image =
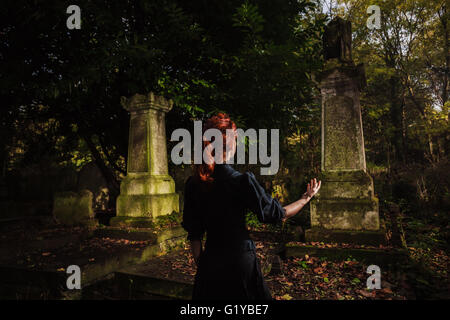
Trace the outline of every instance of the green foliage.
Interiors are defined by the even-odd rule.
[[[325,17],[311,1],[288,2],[280,0],[269,3],[262,1],[239,1],[215,2],[167,0],[104,2],[82,1],[76,4],[82,8],[82,26],[80,30],[66,30],[66,3],[55,1],[6,1],[0,15],[2,36],[0,66],[3,71],[0,80],[0,96],[6,107],[0,112],[8,119],[41,117],[43,122],[53,119],[56,124],[53,137],[63,137],[59,144],[66,144],[65,150],[50,148],[47,154],[64,158],[61,163],[79,166],[89,159],[94,159],[110,183],[124,173],[128,139],[128,115],[120,104],[120,97],[152,91],[174,100],[175,108],[167,117],[167,132],[179,127],[190,128],[192,119],[203,119],[218,110],[228,112],[241,128],[280,128],[283,137],[304,127],[304,119],[310,118],[310,106],[315,94],[311,74],[321,67],[321,36]],[[28,131],[21,141],[12,139],[24,128],[25,123],[19,123],[10,130],[10,122],[2,121],[0,129],[3,134],[0,148],[16,147],[24,140],[31,140],[34,132]],[[32,143],[26,142],[22,153],[42,157],[43,150],[32,150]],[[87,155],[73,152],[85,147],[89,150]],[[45,106],[46,112],[37,111],[36,105]],[[86,142],[85,146],[78,145],[80,139]],[[26,162],[10,165],[20,167]],[[13,152],[10,157],[17,157],[17,152]]]
[[[249,211],[246,215],[245,220],[246,218],[246,224],[249,229],[253,231],[264,231],[281,232],[281,225],[265,224],[261,222],[260,222],[255,214]]]
[[[303,269],[308,269],[309,267],[306,261],[301,260],[297,260],[299,261],[296,261],[299,266]]]
[[[259,14],[257,5],[252,5],[247,1],[237,8],[236,13],[234,14],[232,19],[234,23],[233,24],[234,27],[241,27],[245,29],[248,29],[251,33],[255,34],[259,33],[263,30],[265,19]]]
[[[182,213],[173,212],[172,214],[160,216],[156,217],[154,223],[157,228],[161,228],[171,226],[178,225],[181,223],[182,219]]]
[[[398,165],[403,166],[412,159],[418,163],[436,163],[448,156],[444,150],[448,148],[448,122],[448,110],[445,106],[448,102],[448,74],[443,70],[448,70],[450,61],[444,58],[448,51],[448,4],[444,1],[393,1],[343,0],[338,2],[345,5],[339,9],[341,15],[352,21],[354,34],[353,51],[356,62],[364,62],[366,67],[367,87],[363,93],[361,102],[363,115],[364,132],[366,137],[366,148],[367,158],[377,164],[382,164],[389,169]],[[381,10],[381,29],[370,29],[365,25],[369,16],[366,11],[370,5],[378,5]]]

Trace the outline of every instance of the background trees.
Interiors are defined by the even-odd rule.
[[[356,61],[365,63],[368,86],[362,95],[363,120],[367,160],[369,168],[375,176],[380,199],[385,205],[391,201],[401,205],[402,210],[411,217],[415,215],[431,224],[433,220],[438,220],[448,234],[448,217],[444,212],[449,209],[450,197],[448,152],[450,135],[448,119],[449,113],[449,53],[448,1],[376,1],[352,0],[339,2],[334,8],[333,14],[339,13],[352,21],[354,33],[353,38],[354,57]],[[366,11],[370,5],[378,5],[381,10],[381,29],[367,29],[366,22],[369,15]]]
[[[7,157],[2,160],[7,168],[24,166],[49,155],[56,164],[71,160],[74,166],[82,164],[82,159],[92,158],[117,193],[119,173],[124,173],[128,131],[128,116],[119,103],[120,97],[151,91],[173,99],[175,103],[174,111],[169,114],[168,131],[178,127],[189,127],[192,116],[202,118],[217,110],[225,110],[243,127],[280,127],[284,134],[303,129],[309,116],[313,93],[310,76],[320,65],[320,37],[325,17],[312,1],[277,1],[269,3],[262,1],[119,1],[82,1],[78,3],[81,9],[82,23],[81,30],[67,30],[66,25],[68,1],[7,1],[3,6],[1,16],[0,94],[2,102],[2,149]]]
[[[365,95],[364,107],[370,120],[379,119],[380,123],[372,129],[377,130],[383,128],[386,133],[381,141],[384,147],[380,148],[380,144],[373,139],[377,146],[373,151],[384,154],[389,164],[392,160],[407,163],[413,157],[415,161],[434,163],[443,157],[448,143],[445,132],[448,128],[448,88],[449,52],[448,48],[449,38],[448,23],[449,17],[445,1],[361,1],[342,1],[342,11],[353,23],[355,32],[354,43],[356,60],[367,63],[367,71],[369,87]],[[365,9],[372,4],[377,4],[381,9],[381,28],[377,30],[365,27],[368,15]]]
[[[448,8],[445,1],[400,0],[380,1],[357,0],[321,1],[188,1],[166,0],[144,1],[81,1],[82,30],[67,30],[66,25],[68,1],[4,1],[0,17],[0,134],[0,165],[4,173],[40,163],[40,171],[62,166],[79,167],[89,160],[95,161],[116,194],[121,174],[125,172],[128,135],[128,115],[119,104],[120,97],[151,91],[175,100],[174,110],[168,114],[167,132],[179,127],[191,129],[192,118],[202,119],[219,110],[228,112],[241,128],[281,128],[281,173],[271,181],[282,186],[274,193],[283,198],[297,197],[305,176],[318,173],[320,166],[320,101],[313,78],[321,68],[321,36],[325,22],[338,13],[353,23],[353,50],[356,63],[365,62],[368,85],[362,96],[363,119],[367,159],[371,173],[381,172],[386,175],[375,180],[384,200],[394,195],[412,206],[418,201],[426,207],[442,208],[449,204],[448,178],[449,46]],[[381,8],[381,29],[367,29],[367,7],[374,4]]]

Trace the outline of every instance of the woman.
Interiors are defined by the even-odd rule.
[[[242,174],[234,170],[226,161],[234,156],[236,149],[236,126],[226,114],[220,113],[207,120],[203,129],[216,128],[222,132],[224,141],[224,164],[214,164],[209,141],[203,141],[203,148],[210,161],[195,166],[194,175],[187,180],[185,187],[183,220],[182,224],[188,234],[192,252],[197,268],[192,299],[273,299],[264,281],[255,252],[255,246],[249,235],[245,222],[245,214],[250,210],[257,215],[259,222],[277,224],[297,214],[306,203],[316,194],[321,184],[314,179],[308,184],[307,190],[299,200],[284,207],[275,199],[268,195],[250,172]],[[226,139],[226,129],[234,133],[231,139]],[[202,245],[202,240],[206,232],[207,236],[204,251]]]

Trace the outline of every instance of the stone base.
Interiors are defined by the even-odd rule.
[[[179,195],[176,193],[169,193],[165,194],[143,195],[120,195],[117,199],[117,218],[121,217],[140,218],[154,218],[158,216],[167,215],[174,212],[179,212]]]
[[[180,226],[174,227],[162,229],[157,231],[153,229],[149,228],[138,227],[134,227],[126,229],[114,227],[106,227],[95,230],[95,236],[100,237],[106,237],[114,239],[126,239],[136,241],[151,240],[156,243],[160,243],[171,239],[186,238],[187,232]]]
[[[310,208],[311,212],[311,227],[320,227],[325,229],[362,230],[366,230],[375,231],[380,229],[380,224],[378,210],[378,198],[364,199],[348,199],[344,198],[326,199],[318,198],[311,202]]]
[[[374,197],[373,179],[368,173],[362,170],[355,171],[322,171],[318,178],[323,182],[319,193],[320,197],[328,199],[338,198],[351,199],[369,199]]]
[[[128,175],[121,181],[120,192],[121,195],[144,195],[167,194],[171,194],[175,192],[175,183],[173,179],[170,175],[153,175],[146,173],[128,173]]]
[[[154,225],[153,221],[149,216],[148,218],[144,217],[139,217],[119,216],[115,216],[117,217],[112,217],[110,221],[110,226],[114,227],[129,228],[152,228]]]
[[[364,245],[368,245],[377,246],[386,244],[386,239],[385,230],[381,229],[376,231],[368,231],[346,230],[334,230],[319,228],[312,228],[305,231],[305,240],[308,242],[340,243],[344,243]]]
[[[312,200],[310,205],[311,215],[311,227],[335,230],[362,230],[375,231],[380,230],[379,211],[378,199],[374,196],[373,181],[370,175],[366,172],[362,170],[354,171],[323,171],[319,177],[322,181],[322,187],[315,199]]]

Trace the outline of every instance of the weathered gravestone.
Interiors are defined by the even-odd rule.
[[[93,206],[94,210],[105,210],[109,209],[110,193],[107,182],[97,165],[93,162],[90,162],[85,165],[81,169],[78,174],[78,180],[77,187],[78,191],[85,190],[90,190],[93,194]]]
[[[351,23],[338,17],[329,23],[324,33],[324,55],[326,60],[325,69],[319,77],[322,100],[322,144],[321,173],[322,187],[316,198],[311,203],[311,229],[306,232],[306,241],[324,241],[378,244],[384,242],[384,234],[380,227],[378,200],[374,195],[373,180],[366,171],[366,166],[360,102],[360,92],[365,83],[365,77],[363,65],[355,66],[351,57]]]
[[[84,225],[93,227],[97,225],[97,220],[94,219],[93,204],[93,195],[91,191],[87,190],[83,190],[77,193],[69,191],[65,192],[58,192],[54,194],[53,209],[53,216],[57,222],[70,226],[77,225]]]
[[[111,220],[111,225],[116,225],[145,226],[147,220],[179,211],[179,198],[175,190],[175,182],[168,173],[168,166],[165,125],[165,113],[171,110],[173,102],[149,92],[148,96],[137,94],[128,99],[122,97],[121,103],[126,110],[130,112],[130,121],[127,175],[121,182],[120,195],[117,200],[117,216]]]

